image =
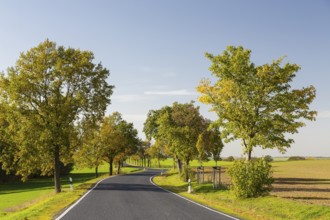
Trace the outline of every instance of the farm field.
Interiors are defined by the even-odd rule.
[[[273,188],[271,195],[287,199],[295,200],[301,202],[309,204],[316,204],[330,207],[330,159],[312,159],[297,161],[286,161],[282,158],[273,162],[272,161],[274,179]],[[229,186],[230,184],[230,179],[226,172],[227,167],[231,166],[232,162],[221,161],[217,164],[222,167],[221,180],[224,185]],[[205,172],[210,173],[205,175],[205,180],[206,182],[211,180],[211,167],[216,165],[214,161],[209,161],[202,164],[205,166]],[[173,167],[173,159],[167,159],[161,162],[161,167]],[[191,162],[192,171],[195,171],[195,169],[200,163],[196,160]],[[156,160],[152,164],[156,166]]]
[[[330,160],[306,160],[302,161],[298,161],[276,162],[272,163],[274,171],[273,176],[275,180],[273,186],[273,190],[271,194],[279,197],[291,199],[307,203],[323,205],[330,207]]]
[[[231,194],[229,190],[213,190],[211,183],[200,184],[192,183],[193,193],[187,194],[187,183],[182,181],[177,175],[173,175],[173,170],[163,176],[155,177],[154,181],[161,186],[172,191],[206,205],[227,213],[246,219],[330,219],[330,159],[310,159],[299,161],[278,161],[272,162],[274,179],[273,190],[269,196],[252,199],[237,199]],[[230,183],[230,179],[226,174],[226,168],[231,165],[229,162],[222,164],[221,182],[228,187]],[[210,174],[205,174],[206,183],[208,180]]]

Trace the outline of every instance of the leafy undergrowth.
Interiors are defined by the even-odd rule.
[[[183,182],[173,170],[164,175],[155,177],[153,180],[156,184],[164,188],[212,208],[244,219],[258,219],[262,220],[267,219],[317,219],[321,220],[330,219],[330,211],[329,207],[316,205],[310,205],[286,199],[271,196],[249,199],[237,199],[231,194],[229,190],[222,188],[218,190],[214,190],[212,184],[208,184],[198,185],[194,182],[192,182],[192,186],[193,192],[189,194],[187,191],[187,183]]]
[[[53,193],[54,189],[53,188],[52,178],[40,178],[32,180],[27,183],[15,183],[12,187],[7,186],[7,188],[0,193],[0,199],[6,203],[1,202],[2,206],[8,206],[1,211],[0,212],[0,219],[6,219],[10,220],[17,219],[53,219],[55,215],[68,206],[72,204],[88,191],[95,183],[104,178],[110,177],[104,172],[99,178],[95,178],[93,173],[86,169],[84,170],[80,170],[70,175],[74,181],[74,190],[70,192],[70,188],[68,178],[64,178],[61,180],[62,184],[62,192],[58,194]],[[120,171],[123,173],[128,173],[138,171],[138,169],[131,167],[125,167]],[[10,195],[16,202],[7,203],[8,199],[4,200],[3,199],[9,198]]]

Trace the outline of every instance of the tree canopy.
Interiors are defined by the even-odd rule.
[[[199,135],[206,127],[205,119],[200,115],[199,108],[195,107],[193,103],[187,103],[181,104],[176,102],[171,106],[166,106],[158,110],[151,110],[144,125],[144,130],[148,138],[154,138],[158,142],[168,146],[169,150],[177,160],[178,164],[179,172],[181,172],[181,161],[183,161],[187,167],[190,161],[196,157],[197,153],[196,143]]]
[[[220,154],[224,146],[224,145],[221,138],[221,134],[219,130],[219,128],[212,126],[214,127],[210,127],[202,132],[203,133],[199,134],[196,146],[197,147],[198,155],[200,161],[206,160],[211,157],[212,157],[216,164],[217,166],[217,163],[220,159]]]
[[[46,40],[37,46],[21,54],[14,67],[9,68],[6,75],[2,74],[0,78],[0,92],[2,104],[7,106],[15,115],[11,114],[9,121],[18,120],[13,138],[16,156],[12,163],[16,166],[18,174],[27,177],[36,168],[40,169],[45,173],[53,171],[54,175],[56,192],[60,192],[59,172],[61,159],[63,161],[70,147],[70,139],[75,123],[83,118],[102,118],[109,102],[113,87],[106,82],[110,72],[100,64],[93,64],[94,56],[92,52],[58,46],[52,41]]]
[[[100,132],[101,136],[101,143],[105,150],[104,153],[106,160],[110,165],[109,170],[109,174],[112,175],[113,167],[114,160],[117,159],[117,163],[123,160],[125,156],[135,153],[139,144],[139,140],[137,136],[137,130],[134,128],[132,123],[129,123],[124,120],[119,112],[115,112],[110,115],[104,118],[101,128]]]
[[[279,58],[270,64],[266,64],[259,66],[250,61],[251,51],[240,47],[229,46],[222,54],[215,56],[206,52],[206,56],[212,63],[210,71],[217,81],[213,85],[209,79],[202,79],[197,89],[201,94],[199,100],[203,103],[212,105],[211,110],[217,113],[218,117],[217,123],[222,129],[222,135],[227,142],[237,139],[241,140],[248,160],[251,160],[251,153],[254,147],[259,146],[263,148],[277,148],[280,152],[284,152],[293,143],[293,139],[285,135],[288,133],[292,134],[297,133],[299,128],[305,125],[302,119],[309,120],[314,120],[316,113],[308,108],[316,96],[316,91],[314,87],[310,86],[299,89],[292,89],[290,83],[294,80],[295,74],[300,68],[297,64],[283,63],[283,58]]]

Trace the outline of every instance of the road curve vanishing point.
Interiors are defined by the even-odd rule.
[[[152,183],[152,177],[160,174],[161,170],[149,169],[143,172],[117,176],[111,178],[107,178],[99,182],[79,200],[59,216],[55,220],[73,220],[77,219],[82,220],[86,219],[109,220],[154,220],[199,220],[203,219],[212,220],[229,220],[238,219],[233,217],[209,208],[189,200],[185,198],[161,188]]]

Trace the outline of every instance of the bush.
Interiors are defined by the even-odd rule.
[[[273,159],[270,155],[266,155],[264,158],[264,160],[268,162],[272,162],[273,160]]]
[[[288,160],[289,161],[303,160],[305,160],[305,158],[300,156],[291,156],[293,157],[289,157]]]
[[[230,156],[222,160],[225,161],[229,161],[230,162],[235,161],[235,158],[232,156]]]
[[[189,179],[192,181],[194,181],[196,177],[195,176],[195,171],[194,173],[190,167],[183,166],[182,173],[180,175],[181,180],[185,181],[186,183],[188,180]]]
[[[234,193],[237,198],[246,198],[257,197],[261,196],[266,195],[270,192],[272,188],[271,184],[273,183],[271,166],[268,162],[263,159],[256,159],[258,160],[250,161],[238,160],[234,162],[234,165],[228,169],[228,173],[232,179],[232,184],[231,189]]]

